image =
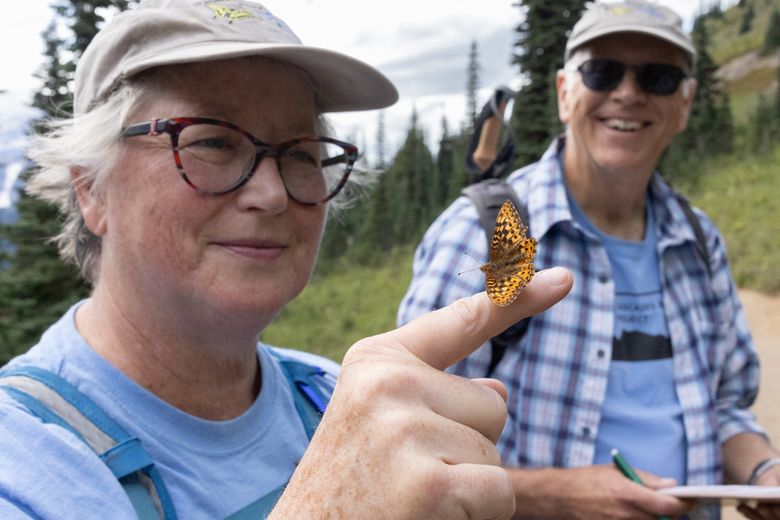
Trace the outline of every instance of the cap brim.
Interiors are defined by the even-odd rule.
[[[242,42],[211,42],[204,44],[187,46],[156,54],[152,57],[129,64],[122,73],[126,78],[145,70],[160,66],[234,58],[248,56],[264,56],[293,64],[304,70],[316,86],[320,106],[323,112],[340,112],[378,109],[390,106],[398,100],[398,92],[392,83],[379,71],[365,63],[340,53],[326,49],[296,44],[257,44]]]

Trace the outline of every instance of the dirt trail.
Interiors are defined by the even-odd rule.
[[[780,446],[780,407],[777,402],[780,397],[780,296],[768,296],[753,290],[740,290],[739,294],[746,313],[755,344],[761,360],[761,372],[760,389],[757,401],[754,405],[753,409],[762,425],[768,432],[775,446]],[[731,507],[726,507],[723,516],[724,520],[745,519]]]

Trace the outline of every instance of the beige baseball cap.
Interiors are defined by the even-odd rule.
[[[600,2],[591,4],[572,30],[565,49],[564,61],[568,61],[574,51],[585,43],[609,34],[624,32],[642,33],[661,39],[683,50],[692,66],[696,63],[696,51],[690,36],[682,29],[682,19],[672,10],[660,5],[639,0],[627,0],[622,2],[610,3]]]
[[[398,100],[398,92],[391,82],[377,70],[361,61],[328,49],[305,46],[287,25],[262,5],[250,0],[143,0],[134,9],[120,13],[112,18],[90,43],[77,64],[75,77],[74,110],[76,114],[87,112],[106,99],[119,82],[145,70],[161,66],[209,61],[247,56],[263,56],[294,64],[306,72],[315,85],[323,112],[336,112],[384,108]]]

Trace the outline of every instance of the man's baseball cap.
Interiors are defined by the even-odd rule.
[[[574,51],[586,43],[603,36],[615,33],[629,32],[646,34],[665,41],[683,50],[692,66],[696,63],[696,51],[690,36],[682,29],[682,19],[672,10],[660,5],[639,0],[627,0],[622,2],[612,3],[599,2],[591,4],[573,28],[565,49],[564,61],[568,61]]]
[[[154,67],[251,56],[262,56],[293,64],[302,69],[314,83],[320,107],[326,112],[335,112],[384,108],[398,100],[398,91],[385,76],[367,64],[343,54],[323,48],[305,46],[287,25],[262,5],[250,0],[143,0],[133,9],[115,15],[94,38],[78,62],[75,77],[74,110],[76,114],[85,113],[104,101],[122,80]]]

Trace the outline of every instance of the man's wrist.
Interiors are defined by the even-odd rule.
[[[775,466],[780,465],[780,457],[775,457],[762,460],[755,466],[750,475],[747,481],[747,485],[756,485],[759,478],[771,468]]]

